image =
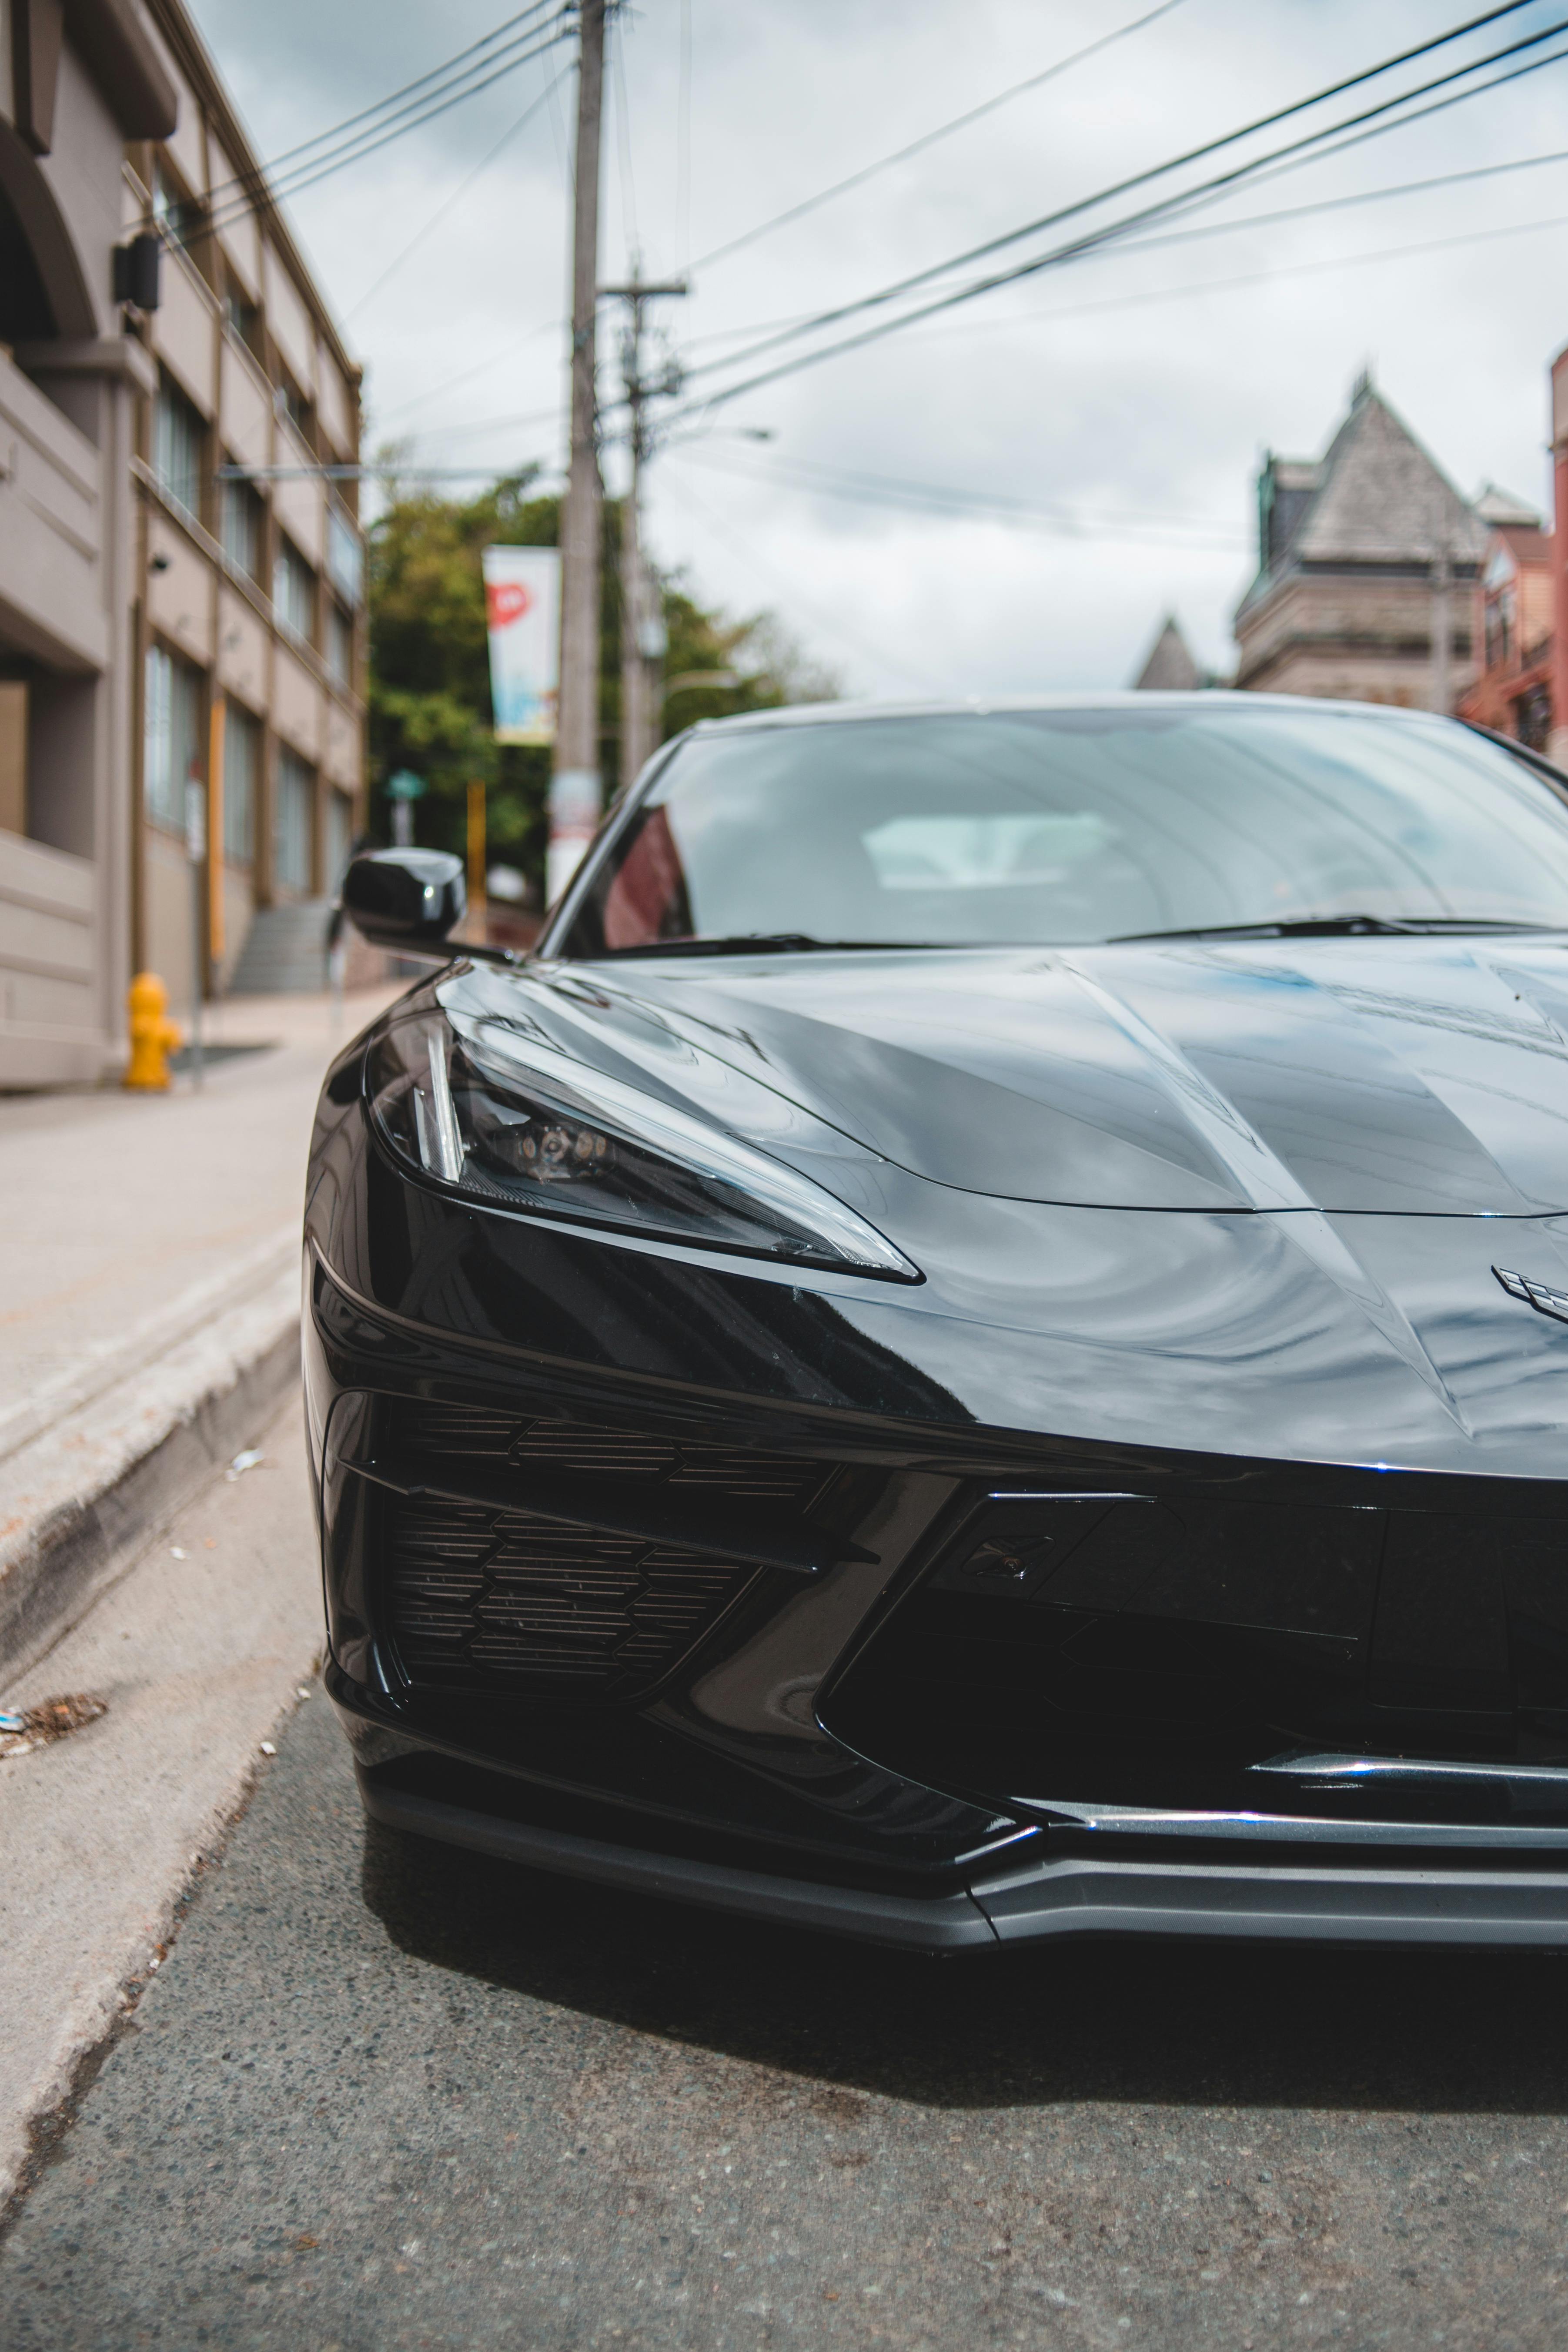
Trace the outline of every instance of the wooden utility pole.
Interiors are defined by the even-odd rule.
[[[579,0],[580,40],[577,119],[574,165],[570,469],[562,515],[562,631],[558,722],[551,796],[546,887],[550,903],[559,898],[596,825],[601,805],[598,703],[600,558],[602,494],[596,441],[595,343],[601,125],[606,0]]]
[[[663,623],[643,559],[640,509],[642,467],[652,447],[647,411],[650,396],[679,389],[679,376],[670,370],[655,384],[646,379],[642,369],[646,302],[655,298],[684,297],[688,289],[684,279],[648,284],[635,267],[630,283],[600,289],[603,297],[623,299],[628,307],[621,351],[623,380],[628,414],[629,485],[621,517],[621,719],[619,780],[623,792],[633,782],[657,745],[658,712],[654,702],[654,667],[663,657]]]

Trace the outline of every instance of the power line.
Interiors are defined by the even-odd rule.
[[[1189,299],[1213,292],[1237,289],[1279,278],[1320,273],[1407,258],[1568,225],[1568,215],[1548,216],[1377,250],[1269,267],[1233,276],[1159,287],[1045,310],[1018,313],[984,322],[991,328],[1006,331],[1162,301]],[[470,437],[491,432],[520,430],[560,419],[557,406],[522,415],[510,413],[459,426],[440,428],[444,441]],[[1487,166],[1411,186],[1443,185],[1447,179],[1466,180],[1537,163],[1568,161],[1568,149],[1557,154],[1528,159],[1517,165]],[[1270,222],[1358,201],[1348,197],[1258,218]],[[1143,240],[1116,250],[1135,251],[1181,241],[1175,236]],[[913,338],[917,341],[931,340],[960,330],[952,328]],[[801,466],[806,461],[782,458],[773,462]],[[692,446],[695,437],[668,446]],[[1402,190],[1368,192],[1373,194],[1406,193]],[[1227,225],[1242,228],[1255,224],[1248,221]],[[1194,236],[1212,233],[1201,230],[1186,233]]]
[[[1376,251],[1269,267],[1233,276],[1153,288],[1088,302],[1012,315],[984,322],[993,329],[1012,330],[1168,300],[1183,300],[1264,283],[1278,278],[1313,274],[1414,257],[1544,229],[1568,226],[1568,214],[1453,235]],[[475,436],[489,432],[522,430],[538,424],[559,421],[558,406],[521,416],[511,413],[464,425],[440,428],[444,441]],[[914,337],[918,342],[961,331],[955,328]],[[1453,176],[1464,178],[1511,167],[1497,166]],[[668,445],[679,448],[696,446],[697,436]],[[1568,150],[1560,155],[1531,160],[1568,162]],[[773,463],[804,466],[805,461],[779,457]],[[1146,240],[1149,245],[1176,242],[1173,239]]]
[[[568,78],[570,68],[564,68],[501,136],[366,290],[344,314],[344,324],[353,320],[366,306],[447,215],[453,210],[501,152],[516,138],[546,103],[552,92]]]
[[[676,139],[676,208],[677,256],[681,274],[689,277],[692,53],[692,0],[680,0]]]
[[[457,105],[479,94],[569,37],[569,6],[563,5],[536,46],[505,56],[500,63],[486,60],[489,69],[480,80],[468,79],[464,87],[432,95],[432,102],[407,120],[356,136],[344,150],[310,163],[275,184],[258,185],[253,194],[233,203],[226,211],[214,215],[207,225],[216,230],[253,209],[258,196],[279,202],[290,199],[338,171],[363,161],[381,148],[438,118]]]
[[[692,270],[712,265],[774,230],[795,220],[973,123],[1013,100],[1057,78],[1099,52],[1143,28],[1182,4],[1182,0],[1161,0],[1161,5],[1129,24],[1105,35],[1045,69],[1029,76],[907,145],[746,231],[693,262]]]
[[[534,47],[511,56],[480,79],[441,97],[422,112],[362,141],[349,142],[353,150],[303,168],[303,176],[288,175],[279,185],[258,186],[254,193],[208,219],[207,227],[216,232],[253,209],[258,199],[279,203],[290,200],[342,170],[363,161],[381,148],[439,118],[457,105],[479,94],[571,37],[567,21],[570,10],[563,5],[552,22],[556,27]]]
[[[992,327],[1016,328],[1133,307],[1170,299],[1189,299],[1213,292],[1256,285],[1279,278],[1321,273],[1422,256],[1534,231],[1568,226],[1568,215],[1561,215],[1458,234],[1373,252],[1330,257],[1317,260],[1268,267],[1235,276],[1157,288],[1089,302],[1019,314],[985,322]],[[912,338],[918,342],[961,331],[955,327]]]
[[[375,117],[384,116],[387,109],[447,76],[480,51],[489,48],[532,17],[539,16],[550,4],[550,0],[531,0],[531,5],[477,41],[379,101],[260,164],[255,173],[241,173],[209,189],[206,199],[210,205],[252,188],[258,177],[269,178],[284,165],[342,138],[343,134]]]
[[[1215,520],[1175,515],[1084,514],[1068,507],[834,467],[805,460],[770,457],[752,459],[700,447],[687,452],[694,459],[753,478],[802,477],[802,485],[860,502],[909,508],[959,517],[967,515],[1037,524],[1063,536],[1084,537],[1100,531],[1185,546],[1212,546],[1226,552],[1247,543],[1246,534]],[[1189,534],[1172,539],[1166,533]]]
[[[782,332],[774,341],[828,327],[870,309],[881,307],[926,284],[1050,226],[1055,226],[1224,149],[1449,43],[1484,24],[1533,4],[1531,0],[1505,0],[1505,4],[1431,40],[1131,176],[855,300],[816,314],[806,325]],[[1461,79],[1516,49],[1537,45],[1564,27],[1561,23],[1487,58],[1475,60],[1436,81],[1382,101],[1366,114],[1309,134],[1284,148],[1203,184],[1205,190],[1247,175],[1283,155],[1334,136],[1337,132],[1402,105],[1450,79]],[[1196,191],[1188,191],[1131,217],[1134,222],[1189,199]],[[1101,238],[1129,225],[1125,222],[1093,235]],[[770,345],[762,344],[741,359],[761,355]]]
[[[1322,199],[1266,214],[1248,215],[1147,237],[1120,239],[1088,255],[1083,258],[1112,258],[1201,239],[1207,239],[1407,194],[1429,192],[1455,184],[1568,161],[1568,149],[1430,176],[1425,179]],[[798,322],[808,314],[796,313],[707,331],[687,341],[688,349],[767,332]]]
[[[1190,205],[1218,189],[1251,176],[1264,164],[1294,151],[1289,147],[1249,166],[1240,166],[1202,185],[1143,209],[1084,237],[940,296],[892,320],[882,321],[860,332],[785,361],[778,366],[736,384],[728,385],[691,404],[691,408],[718,405],[819,362],[864,346],[939,313],[1038,272],[1079,259],[1121,237],[1129,228]],[[1480,95],[1504,82],[1561,61],[1568,53],[1565,49],[1459,95],[1460,100]],[[746,352],[707,363],[692,373],[707,373],[717,368],[739,365],[791,338],[783,333]],[[885,297],[878,296],[847,307],[837,315],[847,316],[855,310],[873,307]],[[1547,38],[1568,27],[1567,19],[1534,39]],[[1310,144],[1330,133],[1314,133],[1311,140],[1293,142],[1295,149]],[[1416,90],[1387,103],[1392,106],[1424,93]],[[1404,127],[1403,121],[1381,126],[1384,130]],[[1477,70],[1477,65],[1459,69],[1460,75]],[[1424,86],[1427,89],[1441,86],[1440,81]],[[1458,99],[1443,101],[1447,104],[1459,102]],[[1321,154],[1306,160],[1321,160]],[[1410,115],[1405,121],[1419,119]],[[1479,64],[1494,61],[1483,58]]]
[[[624,59],[626,33],[624,17],[611,44],[611,61],[615,80],[615,98],[617,140],[617,169],[623,216],[623,231],[628,260],[636,264],[641,249],[638,227],[628,100]]]
[[[1260,158],[1239,173],[1226,173],[1195,190],[1190,190],[1133,216],[1131,221],[1111,225],[1090,240],[1075,244],[1025,266],[1021,271],[1010,271],[949,297],[937,303],[921,309],[889,323],[881,331],[889,332],[901,326],[917,322],[956,299],[967,299],[977,294],[1011,281],[1014,277],[1026,274],[1059,260],[1085,257],[1096,250],[1103,250],[1112,238],[1123,235],[1128,226],[1174,209],[1198,204],[1243,177],[1257,179],[1276,176],[1279,170],[1298,167],[1300,163],[1321,161],[1382,131],[1403,127],[1404,123],[1419,120],[1423,114],[1433,112],[1500,86],[1503,82],[1519,78],[1520,73],[1536,70],[1542,66],[1558,61],[1553,58],[1541,60],[1510,74],[1495,77],[1492,81],[1441,100],[1435,106],[1416,110],[1392,123],[1380,123],[1372,131],[1359,131],[1325,149],[1319,143],[1325,139],[1332,139],[1344,125],[1331,126],[1268,157]],[[559,321],[552,321],[532,331],[531,335],[510,342],[487,359],[455,377],[448,378],[400,405],[392,415],[396,415],[437,398],[502,362],[525,343],[542,333],[558,331]],[[784,370],[773,372],[743,384],[724,388],[711,396],[708,405],[733,398],[763,383],[773,380],[774,373],[795,372],[795,368],[815,363],[816,359],[834,356],[837,351],[855,348],[869,337],[857,337],[814,353],[806,354]],[[852,305],[838,312],[801,317],[784,320],[757,322],[754,328],[721,331],[724,338],[752,331],[772,337],[775,329],[794,329],[803,332],[822,322],[824,315],[829,318],[847,315],[849,310],[863,306]],[[1384,113],[1452,79],[1464,78],[1495,60],[1495,57],[1477,60],[1415,91],[1408,91],[1371,110],[1375,115]],[[742,363],[769,347],[765,342],[750,351],[729,354],[727,358],[708,362],[695,373],[704,373]],[[1473,20],[1424,46],[1428,49],[1439,47],[1492,18],[1489,16]],[[1401,58],[1389,60],[1355,79],[1365,81],[1421,51],[1404,52]],[[1239,139],[1260,126],[1254,122],[1210,145],[1221,145]],[[1551,37],[1562,26],[1555,26],[1517,46],[1523,48]],[[1105,191],[1099,196],[1085,199],[1069,210],[1080,211],[1100,201],[1115,191]],[[1552,159],[1524,159],[1518,164],[1507,164],[1485,168],[1495,171],[1526,168],[1529,163]],[[1364,197],[1328,200],[1326,202],[1348,204],[1374,198],[1384,192],[1372,191]],[[1243,226],[1245,223],[1235,224],[1218,223],[1210,229],[1194,234],[1222,234],[1231,226]],[[1445,178],[1458,180],[1472,175],[1468,173],[1458,173],[1434,179],[1427,184],[1437,186],[1445,184]],[[1318,92],[1316,98],[1300,101],[1298,107],[1282,112],[1299,111],[1321,99],[1326,93]],[[1155,167],[1152,173],[1140,177],[1154,177],[1175,165],[1171,163]],[[1298,155],[1296,150],[1316,146],[1319,150],[1317,154]],[[1490,12],[1494,16],[1511,13],[1508,8]],[[1294,156],[1295,162],[1280,162],[1279,157]],[[1525,5],[1525,0],[1514,0],[1514,5]],[[1511,55],[1511,50],[1505,50],[1495,55]],[[1274,121],[1280,118],[1277,115],[1262,120]],[[1310,207],[1300,207],[1299,212],[1306,212]],[[870,299],[874,301],[885,298],[879,296]],[[1341,84],[1334,87],[1342,89],[1350,85]],[[1357,123],[1365,118],[1352,118]],[[692,403],[692,408],[704,404]],[[1425,184],[1411,184],[1417,188]]]
[[[461,426],[428,428],[432,432],[439,432],[443,442],[477,436],[489,432],[521,431],[541,424],[560,424],[563,420],[563,403],[559,398],[552,406],[520,416],[512,413]]]

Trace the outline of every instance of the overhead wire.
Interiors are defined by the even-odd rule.
[[[374,299],[431,233],[451,213],[487,170],[537,114],[571,71],[564,68],[493,145],[371,285],[342,315],[347,324]]]
[[[753,458],[705,445],[678,445],[689,458],[747,478],[796,479],[805,487],[868,503],[916,508],[920,511],[1035,523],[1066,536],[1080,536],[1104,530],[1186,546],[1209,545],[1227,551],[1246,543],[1245,534],[1214,518],[1152,513],[1085,513],[1058,503],[1026,499],[830,467],[805,460],[769,457]]]
[[[384,147],[434,121],[570,37],[567,22],[572,11],[563,5],[532,47],[525,47],[497,64],[489,59],[483,78],[441,94],[424,110],[349,143],[352,152],[337,152],[302,168],[302,176],[288,175],[276,185],[254,180],[250,193],[226,209],[213,213],[204,225],[210,230],[219,230],[254,208],[258,202],[287,202],[336,173],[362,162]]]
[[[676,175],[675,179],[677,258],[682,274],[690,275],[692,35],[692,0],[680,0],[676,124]]]
[[[328,145],[374,117],[385,117],[387,109],[422,90],[430,95],[426,86],[452,73],[458,68],[510,35],[517,35],[517,28],[545,11],[552,0],[531,0],[531,5],[479,39],[380,100],[259,164],[255,172],[237,174],[207,190],[207,203],[226,198],[236,192],[251,189],[259,174],[268,178],[286,165]]]
[[[456,376],[445,379],[437,384],[399,404],[393,414],[401,415],[442,396],[445,393],[459,388],[465,383],[501,363],[527,342],[542,333],[558,331],[562,322],[552,321],[531,331],[529,335],[510,341],[489,357]],[[756,322],[752,328],[721,331],[712,340],[731,340],[736,336],[750,332],[770,338],[785,331],[805,332],[815,324],[820,323],[825,313],[794,314],[786,319]],[[1511,13],[1516,8],[1529,4],[1529,0],[1511,0],[1511,6],[1492,11],[1483,17],[1469,20],[1467,24],[1434,39],[1431,43],[1423,45],[1423,48],[1429,49],[1443,46],[1464,32],[1475,29],[1477,26],[1491,21],[1496,16]],[[754,352],[732,352],[700,365],[693,373],[707,374],[731,366],[743,364],[749,358],[759,355],[767,345],[760,343]],[[1384,61],[1383,65],[1370,68],[1363,75],[1354,79],[1358,80],[1373,79],[1423,50],[1402,52],[1399,58]],[[1168,208],[1179,204],[1184,205],[1207,200],[1206,192],[1215,184],[1205,184],[1205,189],[1186,192],[1169,200]],[[1274,162],[1274,158],[1260,158],[1251,169],[1253,176],[1258,179],[1275,176],[1275,171],[1268,168]],[[1364,132],[1341,142],[1339,147],[1321,150],[1319,156],[1305,156],[1305,161],[1321,160],[1321,154],[1340,152],[1341,148],[1360,142],[1362,138],[1376,134],[1373,132]],[[1274,116],[1259,119],[1266,122],[1279,120],[1281,112],[1298,111],[1321,100],[1325,93],[1318,92],[1310,99],[1299,101],[1295,109],[1277,110]],[[1224,141],[1210,143],[1210,148],[1239,139],[1259,125],[1254,122],[1237,131],[1226,134]],[[1479,70],[1489,59],[1480,59],[1458,69],[1458,79]],[[1330,127],[1323,131],[1315,134],[1304,144],[1310,145],[1333,135],[1333,127]],[[1069,209],[1083,209],[1101,200],[1111,192],[1102,191],[1100,196],[1083,199],[1079,205]],[[1157,176],[1166,170],[1174,167],[1173,163],[1154,167],[1145,177]],[[1411,96],[1421,94],[1406,92],[1403,100],[1391,100],[1387,103],[1390,107],[1407,102]],[[1511,76],[1498,77],[1492,83],[1482,86],[1483,89],[1498,86],[1500,81],[1515,78]],[[732,393],[728,390],[713,398],[738,396],[741,386]],[[1095,250],[1101,249],[1110,239],[1102,237],[1097,241]],[[1460,98],[1482,93],[1479,91],[1468,93],[1459,93]],[[1214,233],[1219,234],[1226,225],[1218,224]],[[1281,163],[1277,169],[1291,168],[1290,163]],[[1332,86],[1337,90],[1348,86],[1343,83]],[[1401,127],[1398,123],[1382,126],[1390,129]],[[1420,119],[1413,114],[1403,119],[1408,121]],[[1544,35],[1533,37],[1543,38],[1551,37],[1550,30]],[[847,314],[840,312],[825,314],[829,317]],[[924,311],[910,315],[916,317],[927,315]],[[1444,104],[1454,103],[1457,100],[1440,101]],[[827,351],[822,356],[832,356],[832,351]],[[1227,185],[1231,175],[1225,175]],[[1506,169],[1512,166],[1500,166],[1494,168]],[[689,9],[690,0],[684,0]],[[1433,111],[1437,110],[1428,109],[1422,111]],[[1122,183],[1118,185],[1123,187],[1128,184]],[[808,360],[801,364],[812,363]],[[1426,85],[1429,89],[1436,85]]]
[[[805,325],[782,331],[777,341],[832,326],[900,298],[1038,232],[1059,225],[1221,151],[1447,45],[1492,20],[1534,4],[1534,0],[1504,0],[1504,5],[1396,56],[1120,181],[864,296],[817,313]],[[1089,233],[1083,243],[1094,243],[1207,191],[1248,176],[1284,156],[1312,146],[1499,60],[1550,38],[1565,26],[1561,22],[1416,88],[1385,99],[1364,113],[1308,133],[1267,156],[1242,164],[1201,184],[1201,189],[1182,191],[1108,228]],[[759,356],[770,346],[761,343],[751,356]],[[1076,242],[1061,253],[1079,249]]]
[[[620,186],[624,236],[629,261],[637,268],[640,255],[634,165],[631,142],[629,109],[624,58],[626,33],[626,18],[608,27],[617,140],[617,170]]]
[[[1447,186],[1567,162],[1568,149],[1488,164],[1335,197],[1316,199],[1302,205],[1145,236],[1119,239],[1082,257],[1089,259],[1114,258],[1195,241],[1208,239],[1408,194],[1431,193]],[[798,313],[719,330],[689,339],[688,348],[763,333],[793,323],[805,314]],[[1069,315],[1054,311],[1047,315]]]
[[[689,408],[717,406],[801,369],[867,345],[932,316],[1047,269],[1075,261],[1121,238],[1129,229],[1191,205],[1221,188],[1239,183],[1288,151],[1279,150],[1255,165],[1241,165],[1196,189],[1184,191],[1082,237],[937,297],[890,320],[879,321],[862,331],[786,360],[775,367],[737,383],[723,386],[689,404]],[[748,351],[700,365],[691,374],[707,374],[721,368],[738,366],[794,338],[787,330]],[[1567,48],[1459,95],[1460,100],[1481,95],[1503,82],[1562,61],[1568,53]],[[857,305],[845,306],[837,315],[847,316],[855,310],[872,307],[882,299],[879,295]],[[1534,38],[1546,38],[1568,28],[1566,19]],[[1404,122],[1420,118],[1414,115],[1381,127],[1385,131],[1404,127]],[[1298,149],[1330,134],[1317,133],[1309,141],[1291,142]],[[1389,105],[1403,103],[1419,92],[1407,92]],[[1458,70],[1467,74],[1479,68],[1474,65]],[[1435,83],[1424,86],[1426,90],[1441,85]]]
[[[1029,76],[896,151],[763,222],[700,257],[691,265],[692,269],[708,268],[775,230],[805,216],[827,203],[988,115],[1016,98],[1044,85],[1110,46],[1136,33],[1172,12],[1184,0],[1161,0],[1161,4],[1138,18],[1102,36],[1046,68]]]
[[[1408,259],[1528,233],[1568,226],[1568,213],[1459,233],[1388,248],[1270,266],[1233,276],[1147,289],[1118,296],[987,320],[983,324],[994,329],[1016,329],[1174,299],[1196,299],[1210,293],[1264,284],[1277,278],[1331,272],[1397,259]],[[918,342],[975,329],[931,329],[910,338]]]
[[[1326,273],[1482,244],[1531,232],[1568,226],[1568,213],[1456,234],[1367,253],[1342,255],[1268,267],[1233,276],[1151,288],[1083,303],[1056,306],[1050,310],[1013,314],[984,322],[991,330],[1014,331],[1169,300],[1184,300],[1266,283],[1277,278]],[[554,407],[521,415],[511,413],[440,431],[444,441],[473,437],[488,433],[520,430],[559,419],[559,403]],[[700,433],[677,436],[664,445],[668,449],[688,450],[709,448]],[[765,461],[776,467],[804,467],[806,462],[780,455]],[[956,328],[930,330],[910,339],[921,342],[961,331]],[[1561,157],[1546,159],[1568,162],[1568,150]]]

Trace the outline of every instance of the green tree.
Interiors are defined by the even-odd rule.
[[[373,832],[390,837],[384,782],[399,768],[412,769],[430,788],[416,814],[416,836],[427,845],[463,849],[467,784],[481,780],[486,785],[490,857],[517,866],[542,888],[547,831],[548,751],[494,742],[480,552],[487,544],[557,545],[561,500],[533,492],[533,472],[499,479],[471,500],[441,499],[415,481],[393,483],[387,504],[369,532],[370,642],[369,710]],[[763,612],[737,621],[700,604],[683,574],[661,583],[668,646],[667,676],[731,671],[735,686],[684,690],[666,705],[666,735],[704,718],[837,696],[837,680],[808,661],[775,617]],[[601,626],[601,766],[608,785],[616,777],[619,707],[618,504],[605,501]]]

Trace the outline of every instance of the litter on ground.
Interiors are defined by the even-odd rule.
[[[19,1757],[65,1737],[107,1713],[107,1701],[88,1693],[56,1696],[24,1710],[0,1712],[0,1760]]]

